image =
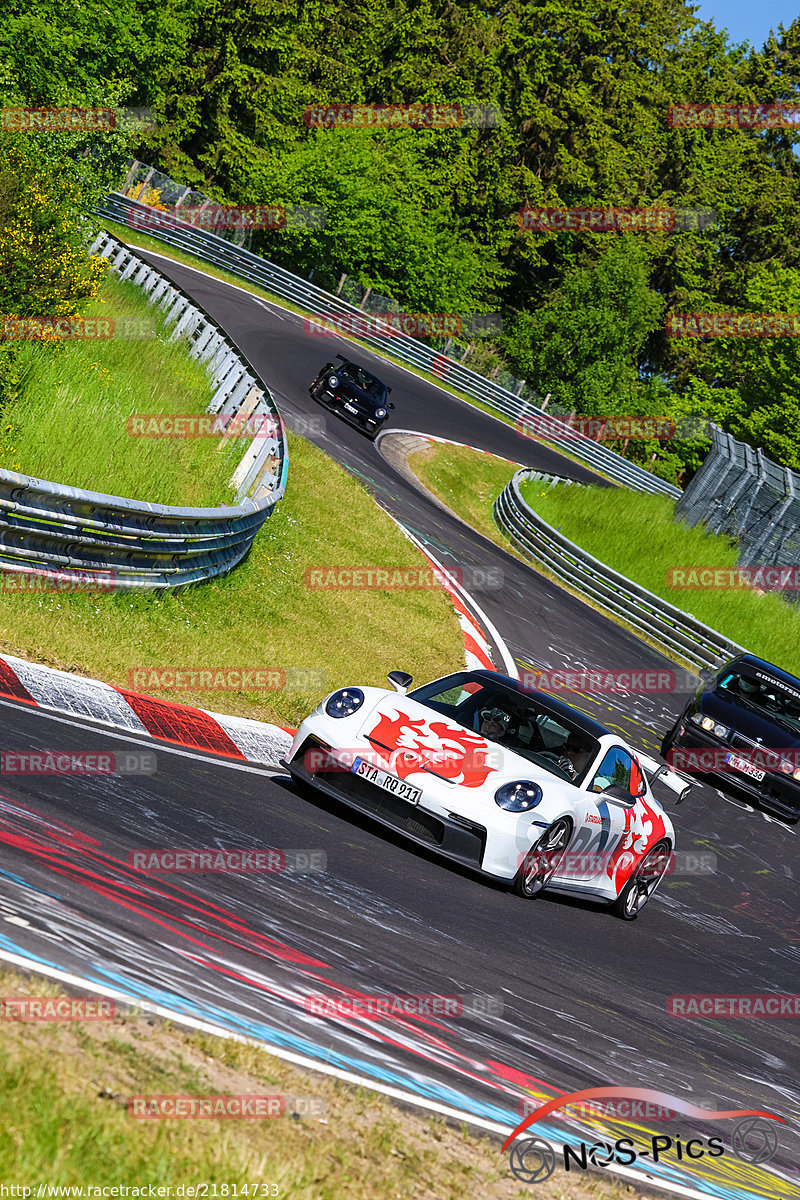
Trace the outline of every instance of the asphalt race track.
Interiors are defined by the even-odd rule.
[[[760,1109],[782,1115],[777,1156],[764,1168],[725,1155],[646,1167],[658,1178],[714,1196],[800,1198],[800,1039],[791,1019],[677,1019],[666,1014],[667,997],[677,993],[793,993],[800,973],[800,914],[797,907],[797,830],[699,784],[679,809],[668,792],[660,793],[676,825],[680,849],[715,853],[715,873],[668,878],[638,921],[624,924],[593,904],[548,896],[528,904],[325,802],[300,797],[284,775],[159,745],[154,776],[4,777],[0,795],[0,949],[216,1024],[511,1127],[519,1122],[522,1089],[537,1097],[608,1084],[653,1088],[712,1109]],[[183,287],[222,325],[270,386],[289,425],[324,416],[326,432],[312,439],[355,474],[445,565],[503,568],[503,588],[473,593],[523,669],[527,667],[664,667],[663,657],[470,531],[409,484],[367,439],[311,402],[306,388],[318,369],[348,343],[305,335],[301,318],[158,256],[153,264]],[[452,438],[541,469],[591,481],[591,472],[516,434],[514,430],[365,351],[353,355],[389,382],[396,407],[389,425]],[[145,876],[126,865],[130,850],[173,847],[316,848],[328,856],[325,872]],[[502,1000],[502,1015],[372,1019],[316,1016],[303,1009],[303,997],[318,992],[333,997],[379,993],[476,994]],[[1,700],[5,750],[136,750],[137,740]],[[580,699],[580,706],[651,753],[686,697],[666,694]],[[682,1118],[653,1132],[729,1139],[730,1122],[697,1124]],[[540,1133],[577,1142],[586,1124],[550,1119]],[[648,1145],[645,1124],[616,1121],[610,1127]],[[382,647],[386,669],[412,669]]]

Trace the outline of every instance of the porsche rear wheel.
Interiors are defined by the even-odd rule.
[[[526,854],[512,885],[515,892],[524,898],[531,899],[539,895],[549,883],[566,853],[571,838],[572,828],[570,821],[566,818],[560,818],[553,822]]]
[[[635,920],[658,887],[669,865],[671,850],[668,841],[661,841],[652,848],[639,863],[633,874],[623,888],[618,898],[610,907],[614,915],[624,920]]]

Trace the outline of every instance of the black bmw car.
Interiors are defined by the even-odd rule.
[[[800,819],[800,680],[772,664],[745,653],[719,669],[700,672],[704,683],[662,741],[661,754],[674,769],[713,775],[715,785],[735,796],[737,792],[793,823]]]
[[[317,376],[309,389],[310,395],[353,426],[363,431],[373,440],[383,427],[394,404],[387,399],[391,389],[369,371],[341,355],[336,355],[341,365],[335,366],[329,361]]]

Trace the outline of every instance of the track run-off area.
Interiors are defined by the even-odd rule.
[[[323,800],[299,796],[282,769],[265,769],[142,739],[10,701],[0,701],[6,751],[156,750],[157,770],[150,776],[4,777],[0,795],[0,956],[96,991],[147,1002],[191,1022],[259,1040],[273,1051],[443,1111],[461,1114],[505,1136],[525,1115],[522,1103],[594,1086],[619,1085],[657,1090],[712,1110],[755,1109],[781,1114],[778,1152],[769,1164],[755,1166],[730,1153],[730,1122],[606,1122],[546,1118],[535,1131],[556,1143],[629,1136],[644,1151],[652,1133],[723,1139],[725,1155],[612,1168],[629,1181],[657,1183],[676,1194],[784,1200],[800,1196],[800,1041],[795,1020],[672,1017],[666,1007],[672,994],[793,993],[800,977],[800,912],[797,905],[798,829],[767,817],[699,782],[680,808],[669,791],[657,790],[676,826],[679,851],[714,852],[715,873],[669,877],[637,922],[621,923],[600,906],[548,894],[530,904]],[[429,498],[390,464],[380,447],[315,405],[306,390],[320,367],[337,353],[349,354],[389,383],[396,407],[388,427],[454,439],[537,469],[597,484],[594,474],[422,379],[343,339],[308,336],[302,317],[162,256],[139,251],[217,320],[269,386],[289,428],[296,427],[361,480],[377,500],[445,567],[501,568],[504,586],[474,596],[518,668],[662,668],[671,665],[657,652],[474,532]],[[144,875],[127,864],[132,850],[173,847],[312,848],[326,854],[326,870],[267,874]],[[346,998],[376,994],[493,996],[502,1011],[454,1016],[319,1016],[303,1005],[309,994]],[[666,694],[579,696],[577,705],[651,755],[686,697]],[[414,670],[386,645],[374,648],[388,670]],[[369,530],[364,533],[364,562],[369,563]]]

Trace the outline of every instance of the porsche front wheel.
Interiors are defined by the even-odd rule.
[[[553,822],[526,854],[513,883],[513,889],[518,895],[529,899],[538,896],[550,882],[566,852],[571,838],[572,828],[568,819],[560,818]]]

